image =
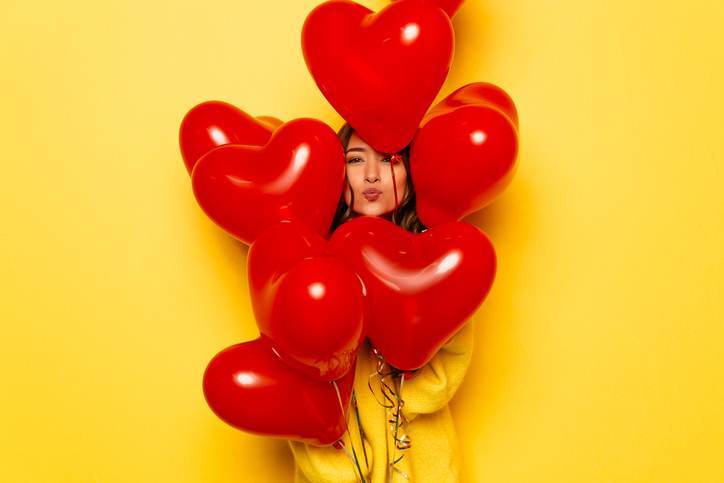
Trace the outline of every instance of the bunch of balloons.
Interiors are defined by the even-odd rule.
[[[431,107],[449,72],[455,46],[451,19],[463,0],[395,0],[376,13],[350,0],[330,0],[311,10],[302,29],[302,48],[307,67],[326,99],[366,142],[379,151],[394,153],[411,143],[410,167],[416,190],[418,215],[428,230],[415,235],[382,218],[360,216],[328,233],[345,183],[345,158],[339,138],[327,124],[309,117],[285,121],[266,116],[254,117],[227,103],[209,100],[188,111],[180,126],[180,148],[198,204],[211,219],[233,237],[250,246],[247,266],[252,306],[260,334],[257,339],[227,347],[212,358],[203,377],[205,400],[218,417],[240,430],[325,445],[339,441],[345,430],[358,350],[366,337],[390,366],[409,372],[424,366],[482,304],[493,283],[497,263],[492,243],[479,228],[458,220],[490,204],[507,187],[515,171],[518,146],[518,118],[512,99],[500,88],[485,82],[464,85]]]

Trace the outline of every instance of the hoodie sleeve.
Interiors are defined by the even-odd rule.
[[[404,404],[402,411],[409,421],[413,420],[418,414],[427,414],[436,412],[448,404],[462,382],[471,360],[473,345],[473,324],[469,320],[438,352],[428,363],[417,371],[411,379],[405,379],[402,389],[402,397]]]

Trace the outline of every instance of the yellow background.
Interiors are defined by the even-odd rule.
[[[18,2],[4,0],[0,6],[0,78],[1,226],[0,482],[288,482],[293,462],[284,441],[238,432],[218,420],[205,405],[200,382],[206,363],[221,348],[257,336],[246,283],[246,250],[207,219],[196,203],[178,149],[178,126],[187,109],[207,99],[228,100],[254,115],[321,118],[336,129],[342,121],[319,92],[304,65],[299,38],[303,19],[319,1]],[[453,67],[439,97],[471,81],[490,81],[506,89],[517,103],[521,119],[519,171],[506,193],[489,208],[466,219],[488,232],[499,255],[499,273],[490,295],[476,315],[476,350],[466,381],[451,405],[463,445],[465,482],[565,483],[724,482],[724,177],[722,170],[724,43],[722,2],[467,0],[455,18],[456,50]],[[385,1],[362,2],[377,10]]]

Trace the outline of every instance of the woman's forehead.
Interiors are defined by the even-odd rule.
[[[390,153],[384,153],[376,150],[362,139],[355,131],[353,131],[348,141],[347,148],[345,153],[354,152],[371,153],[375,153],[380,156],[384,156]]]
[[[371,152],[375,152],[375,150],[368,144],[355,132],[353,132],[350,137],[348,144],[347,151],[354,150],[354,151]]]

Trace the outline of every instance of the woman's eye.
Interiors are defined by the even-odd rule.
[[[347,160],[348,163],[355,163],[362,160],[358,157],[354,157]]]
[[[388,164],[391,160],[391,156],[388,156],[382,159],[384,160],[381,161],[388,162]]]

